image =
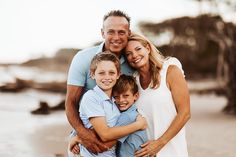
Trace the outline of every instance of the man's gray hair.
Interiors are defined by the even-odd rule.
[[[119,10],[113,10],[104,15],[103,22],[109,17],[112,16],[124,17],[128,22],[130,26],[130,22],[131,18],[124,12]]]

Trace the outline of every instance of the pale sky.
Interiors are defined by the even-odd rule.
[[[196,16],[199,12],[199,5],[195,1],[189,0],[0,0],[0,63],[18,62],[22,62],[32,58],[36,58],[43,55],[48,56],[52,56],[59,48],[84,48],[91,45],[98,40],[102,40],[100,32],[103,15],[114,9],[119,9],[127,13],[131,18],[131,28],[133,31],[137,31],[137,23],[141,21],[148,21],[159,22],[171,18],[183,16]]]

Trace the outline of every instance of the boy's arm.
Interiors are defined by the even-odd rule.
[[[67,91],[66,98],[65,107],[67,118],[72,127],[79,133],[79,136],[81,140],[81,144],[83,144],[87,149],[93,153],[97,153],[106,151],[108,148],[98,140],[94,134],[84,127],[79,115],[77,107],[76,107],[82,95],[84,88],[80,86],[77,86],[67,85]]]
[[[91,124],[103,142],[104,141],[108,141],[116,139],[118,139],[136,131],[141,129],[145,129],[146,127],[146,121],[144,118],[140,117],[139,116],[138,120],[133,123],[130,124],[125,126],[120,126],[108,127],[106,121],[105,117],[93,117],[89,119]]]

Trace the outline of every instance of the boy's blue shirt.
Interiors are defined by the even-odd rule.
[[[96,86],[91,90],[87,91],[84,95],[81,101],[80,108],[80,117],[83,123],[86,128],[92,128],[92,124],[90,123],[89,119],[93,117],[105,117],[106,121],[106,124],[110,127],[116,126],[115,125],[120,114],[119,110],[114,102],[114,98],[110,99],[106,93],[100,88]],[[110,149],[109,150],[102,153],[100,153],[96,155],[88,151],[84,146],[80,144],[80,154],[86,157],[115,157],[115,146]]]
[[[121,144],[119,150],[117,150],[119,155],[119,157],[133,157],[135,152],[140,149],[140,146],[148,140],[146,131],[144,130],[139,130],[141,131],[137,131],[124,137],[119,139],[118,141]],[[137,118],[138,114],[137,108],[135,104],[133,104],[129,109],[121,113],[117,121],[116,126],[121,126],[130,124],[136,121],[136,116]]]

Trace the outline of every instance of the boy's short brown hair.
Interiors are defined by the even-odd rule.
[[[109,51],[103,51],[105,52],[101,52],[95,55],[92,60],[90,66],[90,74],[96,73],[95,72],[97,68],[98,63],[100,63],[102,61],[110,61],[114,63],[116,67],[118,74],[120,73],[120,63],[119,59],[116,55]]]
[[[122,74],[117,81],[114,87],[113,86],[113,91],[112,89],[113,93],[115,93],[120,94],[125,92],[130,89],[134,95],[135,94],[138,92],[138,86],[137,86],[135,78],[132,76],[130,76]]]

